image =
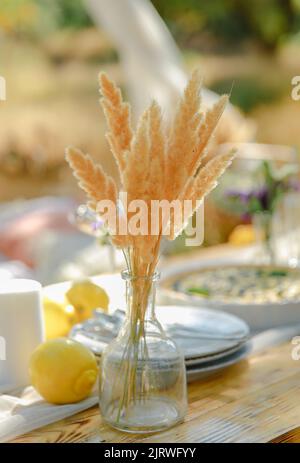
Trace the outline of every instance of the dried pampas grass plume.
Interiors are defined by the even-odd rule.
[[[198,130],[199,141],[196,148],[193,153],[189,167],[188,172],[189,175],[194,176],[199,168],[203,159],[206,154],[206,150],[211,139],[217,127],[219,121],[223,113],[228,102],[228,95],[222,95],[218,101],[210,108],[205,113]]]
[[[217,185],[217,181],[219,178],[231,164],[233,160],[235,155],[235,151],[233,150],[229,152],[218,156],[213,158],[200,170],[198,174],[194,179],[190,186],[190,190],[186,194],[187,198],[195,202],[197,200],[201,200],[214,189]]]
[[[150,167],[148,175],[148,194],[151,199],[157,199],[164,198],[166,193],[164,188],[166,171],[166,144],[164,131],[161,110],[158,104],[154,101],[150,106],[149,115],[149,130],[150,146],[151,158]]]
[[[66,150],[66,159],[73,171],[74,175],[79,180],[79,185],[85,192],[90,200],[90,205],[95,209],[98,201],[105,200],[111,200],[115,205],[117,201],[117,188],[113,179],[105,173],[100,165],[96,165],[89,155],[83,153],[78,149],[69,146]]]
[[[99,84],[102,97],[100,100],[106,119],[109,131],[106,135],[112,151],[118,165],[121,179],[122,181],[123,172],[126,166],[126,154],[129,150],[133,134],[131,126],[130,108],[128,103],[124,103],[122,97],[120,89],[108,77],[105,73],[100,73],[99,78]]]
[[[182,233],[189,220],[200,206],[202,200],[217,186],[219,178],[231,164],[235,155],[235,151],[231,150],[230,152],[216,156],[212,159],[199,171],[198,175],[191,180],[187,189],[180,197],[180,201],[188,200],[192,201],[192,207],[191,214],[186,218],[185,223],[181,224],[171,223],[170,231],[171,231],[170,235],[167,239],[173,240]]]
[[[194,71],[181,99],[173,122],[168,142],[167,163],[167,176],[173,180],[168,190],[168,199],[175,199],[179,194],[188,174],[188,167],[191,161],[190,159],[198,142],[198,132],[201,121],[201,116],[199,111],[200,107],[200,94],[201,80],[199,71]]]
[[[127,163],[124,171],[123,182],[125,190],[128,194],[128,201],[138,199],[145,200],[146,185],[150,163],[150,153],[149,124],[149,113],[150,109],[149,108],[145,110],[140,119],[134,136],[131,144],[131,148],[127,155]]]
[[[69,146],[66,150],[66,159],[73,171],[75,177],[77,178],[79,185],[87,195],[89,199],[89,205],[92,209],[97,210],[97,202],[104,200],[111,200],[117,207],[118,193],[116,185],[113,179],[105,173],[100,165],[96,165],[89,155],[84,154],[78,149]],[[130,237],[126,235],[118,235],[115,230],[109,230],[111,233],[111,239],[115,246],[124,248],[130,244]],[[110,223],[105,223],[108,228]]]

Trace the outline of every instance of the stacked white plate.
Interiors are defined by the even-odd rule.
[[[192,307],[172,306],[158,306],[156,311],[157,317],[169,334],[174,337],[184,354],[186,363],[188,380],[192,381],[216,372],[236,363],[246,357],[250,350],[251,346],[249,339],[249,327],[245,322],[237,317],[224,312]],[[97,356],[101,356],[101,352],[107,344],[117,333],[124,316],[123,312],[118,311],[109,316],[98,311],[95,318],[83,324],[75,326],[70,334],[72,338],[88,346]]]
[[[173,335],[184,353],[187,370],[188,381],[195,380],[216,372],[236,363],[247,356],[250,350],[249,331],[248,325],[242,320],[237,317],[221,311],[216,311],[209,309],[201,309],[193,307],[167,306],[163,306],[157,308],[157,313],[158,317],[170,335]]]

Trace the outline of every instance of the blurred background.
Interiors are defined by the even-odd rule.
[[[40,279],[46,282],[80,275],[84,270],[79,271],[68,262],[68,272],[55,273],[57,263],[51,250],[59,248],[54,230],[66,235],[68,243],[71,224],[66,215],[83,200],[64,160],[64,150],[67,145],[75,145],[92,154],[113,175],[117,174],[104,136],[105,128],[104,118],[98,103],[97,74],[103,69],[119,83],[128,97],[128,73],[120,59],[120,50],[108,28],[99,26],[99,15],[95,14],[95,1],[85,3],[81,0],[0,0],[0,74],[6,78],[7,100],[0,102],[0,157],[1,245],[2,261],[21,261],[29,272],[36,271],[38,262]],[[300,0],[152,0],[153,5],[166,24],[179,48],[182,61],[181,72],[187,72],[198,66],[202,69],[205,87],[217,93],[231,92],[231,102],[238,110],[246,129],[241,136],[237,121],[231,126],[224,125],[217,143],[254,141],[260,144],[286,145],[295,159],[300,145],[300,104],[291,99],[291,77],[300,74]],[[227,241],[236,225],[246,222],[242,213],[235,214],[221,205],[216,191],[216,201],[211,200],[206,209],[206,245]],[[100,269],[92,266],[90,256],[86,265],[91,273]],[[77,236],[69,250],[74,259],[74,248],[78,248]],[[180,241],[169,252],[182,251]],[[39,198],[24,207],[22,200]],[[62,243],[61,247],[67,255],[67,248]],[[85,236],[88,244],[93,238]],[[41,241],[37,247],[37,235]]]

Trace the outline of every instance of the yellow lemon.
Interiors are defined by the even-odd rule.
[[[47,401],[54,404],[63,404],[74,403],[82,400],[89,395],[97,379],[98,371],[96,360],[94,354],[81,344],[75,341],[64,338],[58,338],[58,339],[47,341],[39,346],[32,354],[29,367],[29,371],[31,383],[43,398]]]
[[[71,306],[65,306],[49,299],[44,297],[43,301],[44,313],[46,336],[47,339],[53,339],[62,336],[66,336],[69,332],[72,326],[77,320],[75,309]]]
[[[99,286],[88,280],[74,283],[71,288],[67,291],[66,296],[69,303],[73,305],[76,310],[79,321],[82,321],[92,317],[93,315],[93,310],[99,308],[103,309],[107,311],[109,303],[109,298],[105,290]]]
[[[253,226],[250,224],[243,224],[236,226],[232,232],[231,233],[228,239],[229,243],[230,243],[237,246],[250,244],[254,242],[255,240],[255,234]]]

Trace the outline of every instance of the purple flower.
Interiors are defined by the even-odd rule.
[[[263,210],[268,210],[269,208],[269,192],[267,186],[263,186],[257,190],[254,190],[252,193],[252,197],[256,198],[260,203]]]
[[[244,191],[236,189],[229,189],[225,194],[228,200],[232,200],[231,207],[235,209],[244,220],[258,212],[266,212],[273,213],[277,203],[284,193],[289,192],[289,191],[300,192],[300,180],[294,175],[289,174],[282,177],[275,176],[271,167],[268,162],[263,162],[259,174],[257,186],[248,191]]]

